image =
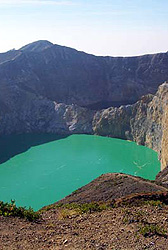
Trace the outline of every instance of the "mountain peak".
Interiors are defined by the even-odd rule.
[[[26,45],[20,48],[20,50],[25,51],[30,51],[39,52],[44,50],[48,48],[49,47],[53,46],[53,43],[50,42],[46,40],[38,40],[40,41],[36,41]]]

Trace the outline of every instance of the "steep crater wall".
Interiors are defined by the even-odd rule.
[[[117,108],[112,107],[104,110],[98,111],[95,115],[93,121],[93,127],[94,133],[98,134],[98,135],[115,137],[134,141],[141,145],[144,145],[151,148],[159,153],[159,157],[161,161],[162,165],[162,169],[168,165],[168,126],[168,84],[164,82],[159,88],[156,95],[148,95],[144,96],[136,103],[132,105],[128,105]]]
[[[157,90],[159,85],[168,79],[168,53],[161,53],[149,55],[130,57],[105,57],[92,55],[70,48],[53,44],[47,41],[39,41],[27,45],[17,51],[13,50],[5,53],[0,53],[0,93],[6,96],[9,88],[14,92],[18,89],[23,92],[28,92],[37,96],[41,96],[58,103],[64,103],[68,105],[75,104],[79,106],[95,109],[100,109],[109,107],[135,103],[140,97],[149,93],[154,94]],[[8,113],[11,110],[6,108],[6,99],[0,97],[0,103]]]
[[[139,144],[147,146],[157,151],[161,160],[163,169],[168,164],[168,136],[167,132],[168,120],[168,83],[162,84],[157,91],[158,86],[163,82],[168,79],[168,53],[164,53],[134,57],[98,57],[66,47],[55,45],[47,41],[38,41],[24,47],[17,51],[13,50],[6,53],[0,54],[0,135],[23,133],[42,133],[69,134],[78,133],[95,134],[120,138],[135,141]],[[101,107],[111,106],[110,105],[121,106],[98,110]],[[132,102],[137,102],[131,105],[119,105]]]
[[[141,145],[145,145],[157,151],[162,164],[162,169],[168,165],[168,132],[168,84],[164,83],[159,88],[155,96],[151,94],[144,96],[136,103],[132,105],[127,105],[119,107],[111,107],[107,109],[96,111],[91,110],[74,105],[67,105],[63,103],[57,103],[42,97],[38,97],[33,93],[22,91],[19,89],[15,88],[15,91],[7,91],[6,99],[6,108],[11,112],[0,112],[0,135],[26,133],[50,133],[67,135],[77,133],[94,134],[119,138],[134,141]]]

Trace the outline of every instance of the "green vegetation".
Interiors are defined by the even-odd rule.
[[[146,205],[149,205],[154,206],[161,207],[165,204],[159,200],[150,200],[148,201],[144,201],[145,206]]]
[[[71,193],[74,194],[78,193],[78,189],[74,191]]]
[[[141,225],[139,229],[139,233],[143,235],[145,237],[150,237],[154,235],[156,235],[164,237],[168,238],[167,237],[166,232],[167,234],[166,230],[165,230],[161,227],[160,226],[155,224],[150,224],[148,223],[144,225]]]
[[[105,203],[101,204],[94,202],[90,202],[92,203],[88,203],[80,204],[74,203],[66,204],[62,206],[63,208],[72,209],[77,209],[81,214],[85,213],[100,212],[109,208],[110,208],[110,206],[106,204]]]
[[[104,210],[110,209],[111,207],[105,203],[101,204],[94,202],[90,203],[86,203],[82,204],[72,203],[63,205],[59,205],[60,208],[61,206],[60,213],[60,218],[68,218],[82,214],[87,213],[100,212]]]
[[[17,207],[15,203],[12,199],[10,203],[5,203],[1,201],[0,202],[0,215],[2,215],[6,217],[11,217],[9,216],[16,217],[25,218],[30,221],[35,221],[39,219],[40,218],[40,214],[38,212],[34,212],[34,211],[31,207],[28,209],[27,209],[23,207]]]
[[[123,223],[127,224],[134,223],[138,223],[138,228],[137,233],[139,233],[143,235],[145,237],[150,237],[154,235],[160,236],[163,237],[168,238],[167,231],[157,223],[152,223],[148,221],[149,214],[145,211],[140,210],[136,211],[132,211],[131,209],[123,209],[123,214],[124,212],[123,219]],[[148,205],[155,206],[161,205],[159,201],[146,201]]]
[[[51,205],[44,208],[40,210],[40,213],[42,213],[46,211],[48,211],[52,209],[58,209],[61,218],[70,218],[70,217],[86,213],[100,212],[104,210],[110,209],[113,207],[109,204],[104,203],[90,202],[92,203],[87,203],[81,204],[73,203],[65,204],[59,203],[55,205]]]
[[[138,222],[143,222],[146,216],[147,218],[148,214],[146,212],[139,210],[141,211],[133,211],[126,209],[127,210],[123,210],[124,214],[123,219],[123,223],[126,223],[124,224],[129,223],[127,224]]]

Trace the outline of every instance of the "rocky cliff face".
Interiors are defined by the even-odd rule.
[[[168,142],[167,126],[168,122],[168,84],[162,84],[156,94],[154,94],[157,88],[164,80],[168,79],[168,53],[126,58],[98,57],[74,50],[69,48],[56,45],[46,41],[40,41],[25,46],[17,51],[13,50],[6,53],[0,54],[0,135],[15,133],[27,133],[44,132],[62,134],[82,133],[95,134],[133,140],[140,144],[145,145],[159,152],[163,169],[168,163],[168,152],[167,148]],[[119,107],[112,107],[105,109],[98,110],[99,108],[113,104],[115,106],[124,103],[128,104],[136,101],[141,96],[139,101],[131,105],[123,105]],[[144,93],[148,95],[141,97]]]
[[[62,103],[58,103],[42,98],[38,98],[33,94],[25,95],[25,92],[18,92],[21,97],[21,100],[18,98],[11,108],[11,112],[4,114],[0,114],[0,135],[8,134],[23,133],[49,133],[64,134],[81,133],[92,134],[92,122],[94,111],[83,108],[76,105],[67,105]],[[13,95],[13,101],[15,100],[15,96]]]
[[[61,134],[83,133],[114,137],[118,138],[131,140],[137,142],[138,144],[145,145],[157,151],[161,160],[162,168],[166,167],[168,163],[168,149],[167,151],[168,137],[167,131],[168,123],[168,84],[164,83],[159,88],[156,95],[148,95],[144,96],[136,103],[132,105],[128,105],[119,107],[113,107],[99,111],[95,111],[77,106],[76,104],[68,105],[61,103],[57,103],[42,97],[38,97],[32,93],[19,91],[19,90],[12,92],[8,91],[8,100],[7,105],[12,109],[4,114],[0,113],[0,134],[23,133],[36,133],[43,132]]]
[[[167,143],[168,141],[168,136],[167,132],[168,126],[167,114],[168,104],[168,83],[163,83],[159,88],[156,94],[153,98],[152,100],[147,106],[146,117],[141,111],[136,121],[135,121],[134,117],[131,121],[131,123],[133,122],[133,125],[131,124],[133,137],[133,140],[139,142],[137,143],[143,144],[153,149],[159,153],[159,157],[161,161],[161,165],[162,169],[166,167],[168,163],[168,157],[167,159],[168,151]],[[138,123],[140,128],[141,126],[141,130],[136,126]],[[142,136],[139,134],[141,134],[142,129],[143,131]],[[139,122],[142,118],[143,122]],[[139,135],[141,138],[139,141]]]
[[[164,83],[159,87],[158,91],[155,96],[149,95],[143,96],[138,102],[132,105],[122,106],[119,108],[110,108],[97,112],[94,117],[93,124],[93,129],[95,133],[99,135],[115,137],[123,139],[127,139],[135,141],[139,144],[148,146],[158,152],[161,160],[162,165],[162,169],[166,167],[168,163],[168,135],[167,131],[168,127],[168,84]]]
[[[163,120],[163,132],[161,144],[161,163],[163,169],[165,167],[168,166],[168,97],[165,104],[165,106]]]

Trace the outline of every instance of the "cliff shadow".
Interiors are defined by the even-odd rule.
[[[69,135],[64,135],[46,134],[22,134],[18,135],[0,136],[0,164],[4,163],[5,162],[16,155],[17,155],[26,151],[32,147],[54,141],[57,140],[64,139]]]
[[[121,101],[123,102],[119,101],[107,102],[108,101],[94,103],[86,106],[82,106],[84,107],[92,110],[97,110],[106,109],[110,107],[119,107],[123,105],[131,105],[136,103],[138,101],[136,100],[132,101],[128,100],[124,101]]]

